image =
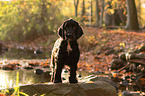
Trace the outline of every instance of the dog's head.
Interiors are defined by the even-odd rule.
[[[83,34],[82,28],[80,27],[79,23],[73,20],[74,19],[70,19],[66,21],[65,21],[60,27],[58,31],[58,35],[65,40],[67,40],[71,41],[79,39]]]

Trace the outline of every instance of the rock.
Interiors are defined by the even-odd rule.
[[[27,64],[30,66],[34,66],[35,67],[39,66],[39,63],[37,62],[35,63],[31,62]]]
[[[117,92],[114,87],[109,84],[109,83],[102,81],[98,81],[100,80],[96,81],[94,82],[96,83],[82,83],[81,86],[85,92],[86,93],[88,94],[85,96],[117,96]]]
[[[35,69],[31,66],[24,66],[23,68],[27,70]]]
[[[81,74],[77,76],[80,78],[83,76]]]
[[[127,62],[123,60],[119,59],[115,59],[111,61],[111,69],[113,70],[117,70],[121,68],[126,65]]]
[[[50,66],[46,65],[44,65],[43,68],[50,68]]]
[[[39,49],[38,49],[34,51],[34,54],[38,55],[39,54],[44,54],[42,53],[44,52]]]
[[[140,52],[144,52],[145,50],[145,45],[144,45],[140,48],[139,49]]]
[[[106,77],[105,75],[105,77],[102,75],[90,75],[88,76],[87,76],[81,79],[81,82],[85,82],[83,83],[88,82],[95,82],[102,81],[107,83],[113,86],[116,90],[117,92],[118,90],[118,88],[116,83],[110,79],[108,78],[110,77]]]
[[[62,77],[62,80],[66,80],[66,78],[64,77]]]
[[[15,69],[11,66],[2,66],[2,69],[5,70],[13,70]]]
[[[28,95],[29,96],[33,96],[34,94],[38,96],[43,95],[41,94],[45,94],[47,96],[117,96],[117,93],[114,87],[107,83],[103,81],[97,81],[94,83],[85,83],[71,84],[67,83],[55,84],[36,84],[26,85],[20,86],[20,91],[21,91]]]
[[[19,90],[21,91],[19,92],[23,92],[29,96],[33,96],[34,95],[39,96],[43,94],[45,94],[45,96],[117,96],[117,92],[113,84],[111,80],[105,77],[93,77],[96,75],[93,75],[89,76],[83,78],[87,81],[85,82],[81,82],[76,84],[62,83],[52,84],[54,83],[42,84],[44,83],[40,84],[35,84],[25,85],[21,85]],[[12,90],[11,94],[8,95],[11,95],[13,93],[14,89],[10,89]]]
[[[113,86],[117,91],[118,89],[117,84],[113,81],[107,77],[96,77],[98,76],[95,77],[91,79],[90,80],[90,81],[97,82],[99,79],[99,81],[103,81],[108,83]]]
[[[19,69],[20,68],[20,64],[16,64],[18,63],[14,64],[8,64],[1,67],[3,70],[12,70]]]
[[[43,70],[41,69],[37,69],[33,72],[39,75],[43,73]]]
[[[125,53],[121,53],[119,56],[120,59],[122,60],[126,60],[126,54]]]

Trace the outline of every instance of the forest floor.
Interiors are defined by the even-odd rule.
[[[145,32],[144,30],[134,31],[127,31],[123,29],[111,29],[103,28],[89,27],[85,27],[83,28],[84,32],[84,35],[78,40],[81,53],[80,60],[78,64],[78,68],[82,70],[86,70],[91,73],[102,73],[106,74],[117,71],[115,70],[110,71],[111,63],[111,62],[113,59],[118,57],[120,53],[124,52],[125,53],[130,52],[136,50],[145,45]],[[58,37],[55,35],[50,35],[52,36],[47,36],[41,37],[35,40],[28,40],[25,42],[17,43],[19,42],[7,42],[7,46],[10,48],[18,46],[22,46],[25,48],[33,49],[36,50],[37,48],[41,48],[43,52],[44,51],[46,52],[50,51],[50,53],[53,46],[53,44]],[[122,72],[121,74],[127,74]],[[49,57],[47,62],[48,62],[50,58]],[[127,73],[130,74],[134,74],[132,73]]]
[[[79,61],[83,61],[83,64],[80,64],[81,68],[83,68],[87,67],[87,65],[92,67],[90,71],[93,69],[93,71],[99,71],[97,70],[103,71],[103,72],[108,70],[108,66],[110,66],[110,62],[120,54],[120,53],[125,52],[125,53],[133,51],[139,49],[140,47],[145,45],[145,33],[143,30],[137,31],[128,31],[121,29],[114,30],[110,29],[100,29],[93,27],[86,27],[85,30],[86,34],[85,34],[83,39],[87,39],[79,42],[84,42],[84,44],[79,47],[85,46],[82,48],[87,50],[82,52],[81,56],[81,60]],[[85,47],[86,45],[86,49]],[[84,67],[83,65],[84,63]],[[98,66],[95,66],[96,65]]]

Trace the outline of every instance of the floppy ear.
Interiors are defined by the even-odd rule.
[[[78,39],[84,34],[82,29],[80,25],[78,24],[77,32],[76,37]]]
[[[63,24],[59,27],[58,32],[58,36],[64,39],[65,39],[64,29],[63,28]]]

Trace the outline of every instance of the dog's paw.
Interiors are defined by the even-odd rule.
[[[74,83],[78,83],[78,79],[77,81],[76,77],[71,78],[73,77],[69,77],[69,83],[72,83],[70,84]]]
[[[56,80],[58,79],[54,80],[54,83],[62,83],[62,80]]]

